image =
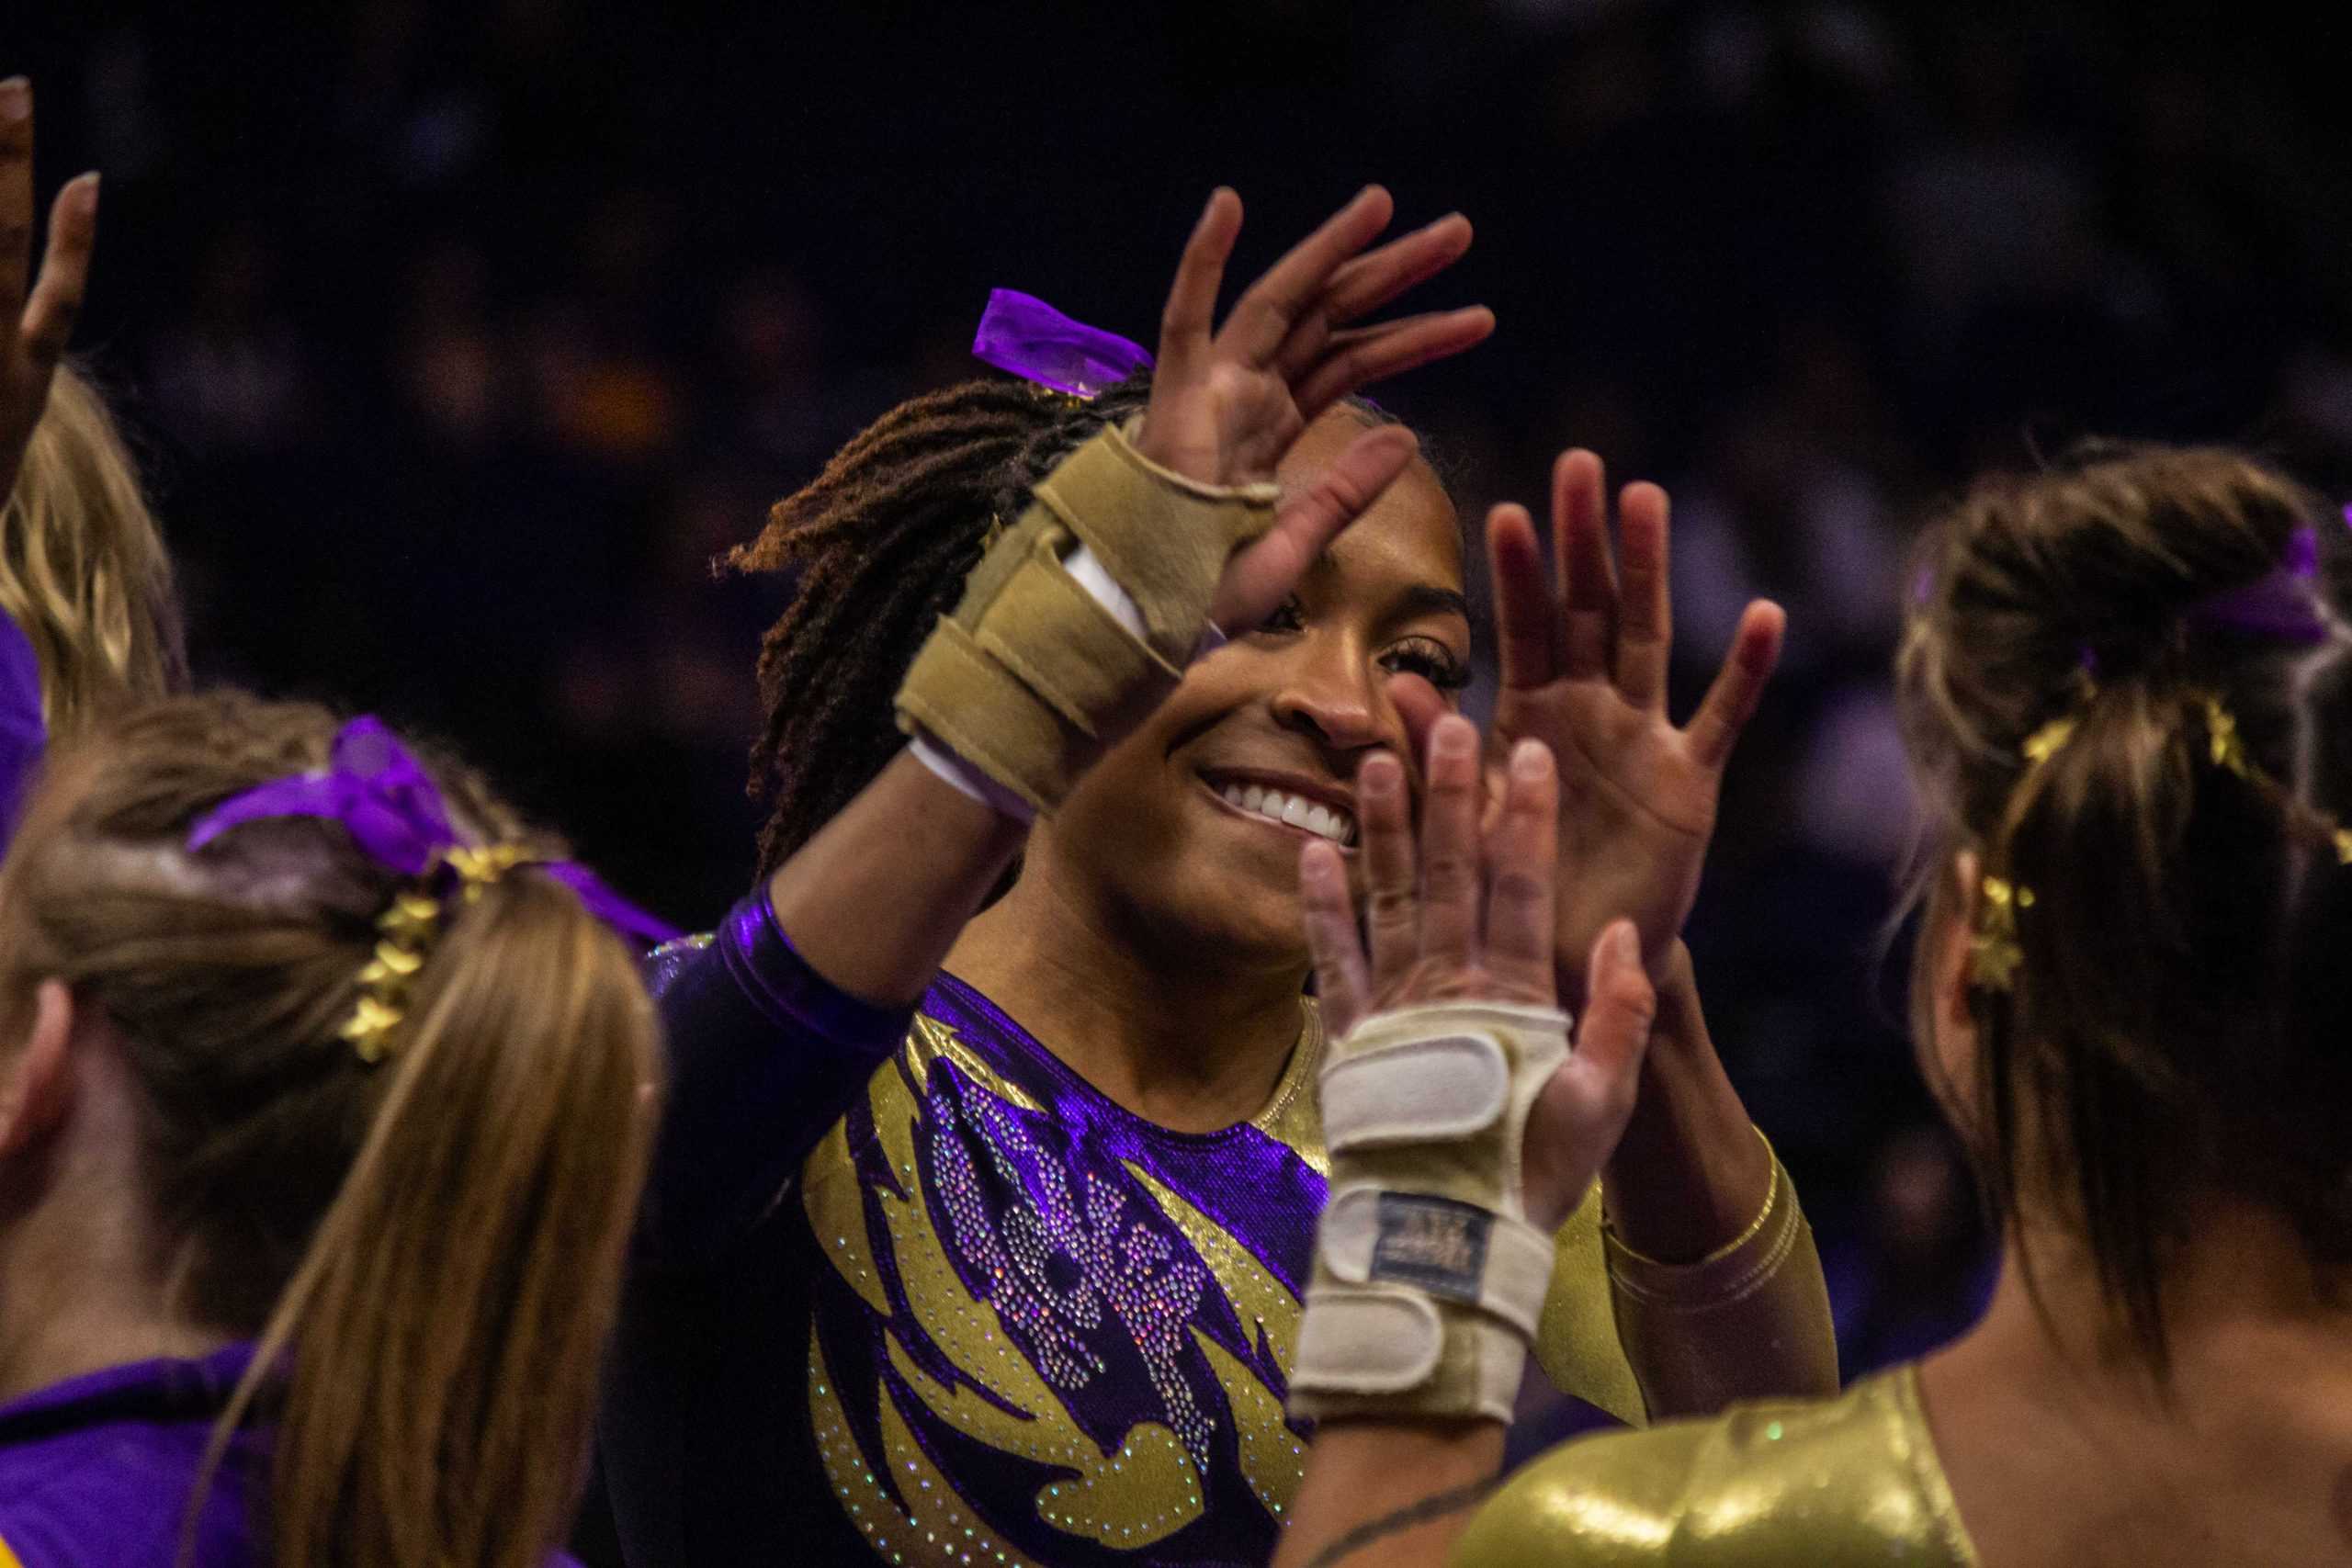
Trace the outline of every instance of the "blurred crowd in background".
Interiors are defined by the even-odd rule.
[[[107,176],[96,289],[76,344],[136,434],[187,587],[198,673],[368,708],[455,739],[628,889],[686,925],[707,922],[749,882],[755,811],[742,792],[758,641],[782,587],[716,577],[711,563],[853,432],[902,396],[975,373],[967,343],[989,288],[1014,286],[1148,343],[1178,245],[1212,184],[1245,196],[1244,276],[1368,179],[1389,184],[1408,221],[1465,209],[1480,240],[1436,302],[1492,304],[1502,325],[1490,345],[1379,395],[1423,432],[1469,520],[1498,498],[1541,500],[1552,454],[1575,442],[1674,494],[1680,675],[1694,696],[1751,594],[1790,606],[1789,658],[1741,753],[1691,939],[1719,1046],[1808,1197],[1838,1301],[1849,1372],[1920,1351],[1968,1322],[1989,1280],[1984,1227],[1905,1044],[1902,951],[1886,934],[1910,821],[1887,681],[1913,531],[1967,475],[2107,434],[2252,443],[2339,494],[2352,489],[2352,172],[2331,21],[2211,5],[1759,5],[1588,0],[1181,0],[1177,3],[634,5],[509,0],[118,6],[93,0],[0,32],[6,64],[39,85],[43,188],[87,165]]]

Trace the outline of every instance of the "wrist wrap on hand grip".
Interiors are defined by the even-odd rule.
[[[1553,1237],[1525,1222],[1521,1179],[1523,1129],[1536,1096],[1568,1055],[1569,1018],[1556,1010],[1509,1004],[1451,1002],[1401,1009],[1367,1019],[1335,1045],[1321,1076],[1323,1119],[1333,1169],[1291,1382],[1291,1409],[1300,1416],[1509,1416],[1554,1270]]]
[[[930,735],[1034,807],[1051,810],[1088,764],[1173,687],[1203,634],[1212,597],[1230,555],[1271,528],[1277,491],[1272,484],[1228,488],[1202,485],[1149,462],[1118,429],[1106,429],[1064,460],[1035,488],[1034,502],[975,568],[956,612],[941,620],[910,668],[896,701],[900,728]],[[1144,636],[1137,637],[1065,569],[1064,558],[1083,543],[1140,615]]]

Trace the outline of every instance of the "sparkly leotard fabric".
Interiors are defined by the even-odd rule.
[[[1324,1186],[1302,1123],[1313,1036],[1261,1117],[1213,1135],[1175,1134],[1131,1116],[1077,1079],[969,987],[944,978],[931,992],[902,1048],[808,1160],[797,1197],[827,1265],[812,1293],[808,1339],[809,1416],[828,1484],[879,1555],[918,1562],[1252,1562],[1263,1558],[1299,1477],[1304,1448],[1281,1410],[1304,1258]]]
[[[1747,1404],[1715,1418],[1666,1423],[1646,1432],[1596,1437],[1563,1445],[1532,1461],[1475,1517],[1453,1556],[1456,1568],[1974,1568],[1977,1559],[1953,1503],[1920,1406],[1915,1368],[1907,1365],[1864,1381],[1835,1401]]]
[[[633,1285],[602,1437],[607,1488],[634,1568],[716,1562],[1243,1565],[1266,1562],[1301,1472],[1305,1438],[1282,1405],[1326,1171],[1311,1086],[1321,1041],[1311,1010],[1281,1084],[1259,1116],[1217,1134],[1176,1134],[1128,1113],[1088,1085],[975,990],[944,976],[910,1014],[861,1008],[814,978],[755,897],[718,933],[658,959],[653,980],[673,1035],[673,1098],[650,1201],[647,1258]],[[1564,1388],[1638,1420],[1644,1395],[1620,1344],[1596,1201],[1565,1231],[1543,1359]]]

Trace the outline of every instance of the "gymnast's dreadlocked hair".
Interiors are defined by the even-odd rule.
[[[751,794],[771,808],[759,842],[763,876],[774,871],[878,773],[903,742],[893,717],[896,690],[938,617],[952,609],[998,524],[1012,525],[1046,472],[1105,426],[1141,412],[1150,392],[1148,376],[1131,378],[1087,401],[1016,379],[977,379],[902,402],[847,443],[811,483],[774,505],[763,533],[725,558],[735,570],[792,573],[792,600],[764,637],[758,671],[766,725],[752,756]]]
[[[766,724],[752,755],[751,794],[771,809],[759,842],[763,876],[774,871],[877,774],[903,742],[893,717],[896,690],[937,619],[952,608],[997,527],[1014,523],[1046,472],[1106,426],[1143,412],[1151,391],[1147,372],[1085,400],[1016,379],[977,379],[902,402],[851,440],[808,486],[775,504],[763,533],[724,558],[736,571],[792,574],[792,600],[764,637],[758,671]],[[1369,423],[1393,422],[1370,402],[1350,399],[1349,408]]]

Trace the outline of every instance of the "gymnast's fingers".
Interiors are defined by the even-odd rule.
[[[1453,264],[1465,253],[1472,236],[1468,221],[1456,213],[1350,260],[1333,273],[1316,309],[1307,311],[1276,353],[1275,367],[1294,381],[1319,356],[1334,328],[1358,320]]]
[[[0,357],[13,355],[29,275],[34,209],[32,91],[28,80],[18,75],[0,82]]]
[[[1358,771],[1356,805],[1363,869],[1365,917],[1374,991],[1385,999],[1415,961],[1419,950],[1419,911],[1408,796],[1403,765],[1394,754],[1378,750],[1365,757]]]
[[[1216,338],[1216,350],[1254,367],[1272,366],[1281,347],[1309,311],[1316,309],[1329,279],[1340,265],[1362,250],[1388,224],[1394,205],[1385,189],[1369,186],[1279,261],[1243,294]]]
[[[1324,312],[1336,324],[1356,321],[1455,264],[1469,249],[1475,235],[1470,221],[1457,211],[1347,262],[1334,273],[1325,291]]]
[[[1532,518],[1523,506],[1505,502],[1490,511],[1487,532],[1490,581],[1496,595],[1499,677],[1504,687],[1521,690],[1543,686],[1557,676],[1561,666],[1560,629],[1556,606],[1544,582],[1544,565]]]
[[[1162,314],[1157,378],[1177,387],[1203,374],[1210,348],[1216,300],[1226,265],[1240,228],[1242,214],[1240,199],[1231,189],[1220,186],[1212,195],[1185,247]]]
[[[1551,753],[1540,741],[1523,740],[1511,750],[1499,812],[1485,845],[1487,893],[1484,963],[1489,974],[1521,1000],[1548,1003],[1556,998],[1556,969],[1554,944],[1558,798],[1556,772]]]
[[[1565,675],[1571,679],[1607,678],[1611,672],[1611,653],[1617,638],[1618,591],[1607,536],[1604,468],[1597,455],[1576,448],[1563,455],[1555,468],[1553,503],[1554,545],[1558,560]]]
[[[1760,703],[1762,694],[1775,668],[1785,635],[1786,616],[1781,607],[1768,601],[1757,601],[1747,607],[1736,632],[1732,649],[1686,730],[1693,758],[1706,767],[1720,770],[1726,766],[1740,734]]]
[[[1270,531],[1229,558],[1208,611],[1212,624],[1233,635],[1253,628],[1282,604],[1309,567],[1336,536],[1375,502],[1418,451],[1418,438],[1402,426],[1385,425],[1362,433],[1309,489],[1283,504]]]
[[[1623,573],[1614,675],[1620,692],[1630,705],[1661,714],[1665,709],[1672,638],[1668,557],[1668,501],[1665,491],[1653,483],[1629,484],[1621,496],[1619,540]]]
[[[95,241],[99,182],[97,175],[90,172],[65,185],[54,202],[43,263],[22,316],[22,340],[38,375],[45,377],[62,355],[85,298]]]
[[[1477,306],[1430,313],[1331,334],[1315,364],[1293,393],[1302,418],[1310,421],[1333,403],[1362,388],[1475,346],[1492,333],[1496,318],[1487,307]]]
[[[1358,934],[1342,852],[1334,845],[1318,840],[1308,843],[1302,852],[1300,872],[1304,917],[1325,1029],[1334,1037],[1344,1035],[1367,1010],[1369,993],[1368,969]]]
[[[1460,716],[1448,716],[1432,728],[1427,768],[1421,827],[1419,956],[1444,968],[1465,969],[1477,963],[1482,875],[1478,834],[1482,783],[1476,728]]]

